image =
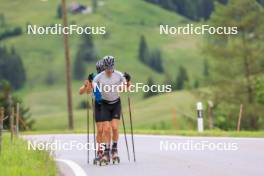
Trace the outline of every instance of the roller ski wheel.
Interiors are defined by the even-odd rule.
[[[119,164],[120,162],[120,157],[117,156],[112,158],[112,163],[115,164]]]
[[[99,161],[99,166],[105,166],[109,165],[109,160],[105,159],[103,159]]]
[[[118,156],[118,152],[117,148],[113,148],[111,152],[112,158],[112,163],[115,164],[119,164],[120,162],[120,157]]]
[[[100,162],[101,157],[102,158],[103,153],[104,152],[100,151],[97,153],[97,157],[93,160],[93,164],[96,165],[98,165]]]
[[[105,153],[99,161],[99,166],[104,166],[109,165],[110,161],[110,157],[109,152],[107,153]]]
[[[93,165],[98,165],[100,161],[99,158],[95,158],[93,161]]]

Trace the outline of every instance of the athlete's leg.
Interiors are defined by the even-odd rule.
[[[98,122],[96,123],[97,127],[97,134],[96,141],[97,139],[98,148],[97,155],[99,159],[102,157],[103,153],[102,144],[103,146],[105,142],[103,136],[103,124],[102,122]]]
[[[114,144],[116,142],[117,143],[119,136],[119,119],[114,119],[111,121],[112,135],[113,133],[112,140]]]
[[[102,102],[100,106],[100,111],[98,113],[98,117],[101,118],[97,121],[100,122],[97,127],[98,131],[98,136],[97,140],[99,140],[99,142],[103,142],[107,144],[110,144],[111,140],[110,121],[110,114],[111,116],[109,109],[106,104]]]
[[[103,133],[103,122],[98,122],[96,123],[97,129],[97,139],[96,139],[98,144],[100,144],[104,142]]]
[[[107,146],[106,147],[109,145],[110,145],[111,141],[111,129],[110,122],[108,121],[104,121],[103,123],[102,121],[102,126],[103,132],[102,136],[103,136],[105,141],[103,142],[105,142]]]
[[[121,108],[121,104],[119,100],[118,102],[112,105],[112,113],[111,126],[113,135],[112,138],[112,147],[111,151],[112,157],[113,162],[118,162],[119,164],[118,150],[118,146],[119,130],[119,123]]]
[[[101,111],[101,104],[95,101],[95,116],[97,132],[96,139],[98,145],[96,146],[98,147],[97,150],[97,156],[96,160],[100,160],[100,157],[101,159],[104,151],[104,149],[102,148],[102,144],[103,146],[105,142],[103,138],[103,123],[102,123],[105,119],[102,118]]]
[[[102,103],[101,106],[101,111],[102,125],[104,141],[106,144],[106,146],[107,148],[109,144],[110,146],[111,140],[111,125],[110,123],[111,119],[111,115],[108,105],[104,103]]]
[[[103,154],[103,158],[102,156],[101,161],[104,161],[109,162],[110,160],[110,151],[111,135],[111,128],[110,123],[109,121],[105,121],[101,123],[103,123],[103,136],[105,140],[105,146],[104,144],[105,148]]]
[[[106,142],[104,154],[101,160],[101,162],[108,161],[109,163],[110,159],[110,153],[111,135],[111,123],[113,115],[112,116],[113,110],[113,105],[102,102],[102,109],[101,113],[103,120],[104,118],[103,125],[103,135],[105,139],[105,144]]]
[[[118,102],[112,105],[112,114],[111,125],[113,136],[112,141],[113,139],[113,144],[117,143],[115,144],[117,144],[119,136],[119,123],[121,111],[121,104],[120,99]]]
[[[113,162],[113,163],[117,163],[115,162],[119,163],[120,161],[119,157],[118,156],[118,144],[119,132],[118,128],[119,130],[118,126],[119,128],[119,121],[118,119],[114,119],[111,121],[112,133],[113,131],[112,141],[111,154]]]

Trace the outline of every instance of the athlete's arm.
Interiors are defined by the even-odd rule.
[[[86,89],[84,85],[82,86],[81,86],[79,90],[79,94],[81,95],[85,92],[85,88]]]
[[[125,72],[123,76],[123,78],[125,81],[125,85],[129,88],[131,84],[131,78],[130,74],[129,74]]]
[[[89,84],[86,88],[86,93],[89,94],[93,91],[92,83],[90,81]]]
[[[92,90],[93,88],[95,90],[99,82],[100,76],[102,74],[99,74],[95,76],[91,83]]]
[[[126,84],[127,87],[129,88],[131,84],[131,81],[127,81]]]
[[[121,73],[120,81],[120,85],[123,87],[120,87],[120,90],[129,90],[131,83],[130,79],[131,79],[130,75],[126,73],[122,74]]]
[[[86,92],[88,94],[90,94],[92,92],[92,88],[91,84],[87,79],[86,81],[85,79],[84,84],[79,90],[79,94],[81,95]]]

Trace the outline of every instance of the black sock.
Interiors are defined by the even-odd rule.
[[[117,148],[117,142],[113,142],[112,147],[113,148]]]
[[[110,150],[110,145],[108,144],[106,144],[106,146],[105,150],[108,151]]]

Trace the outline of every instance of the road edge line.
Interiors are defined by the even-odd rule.
[[[62,159],[55,159],[55,161],[62,162],[66,164],[70,167],[74,174],[74,175],[79,176],[87,176],[87,175],[83,169],[76,163],[70,160]]]

